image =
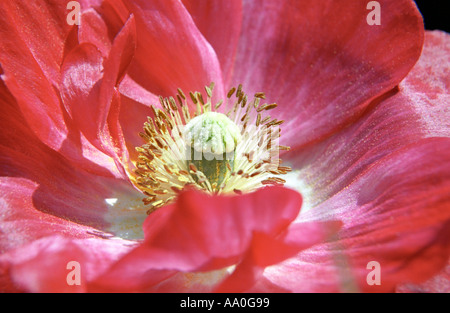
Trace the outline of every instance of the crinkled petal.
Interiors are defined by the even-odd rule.
[[[423,42],[423,24],[420,14],[412,1],[379,1],[381,8],[381,24],[372,26],[367,23],[367,16],[371,11],[366,8],[368,2],[348,0],[342,1],[269,1],[249,1],[244,3],[242,30],[233,70],[233,84],[241,83],[249,93],[262,91],[266,93],[267,101],[279,103],[278,109],[271,114],[279,120],[285,120],[283,127],[283,143],[294,147],[317,141],[337,131],[352,122],[363,113],[370,101],[396,86],[406,75],[419,58]]]
[[[47,215],[60,217],[59,221],[65,227],[58,227],[54,221],[54,230],[58,229],[66,234],[70,234],[74,230],[74,237],[78,231],[77,225],[67,224],[67,219],[87,226],[86,231],[92,231],[92,226],[106,232],[123,233],[120,229],[110,227],[117,224],[118,211],[128,203],[131,208],[122,211],[122,221],[132,216],[135,224],[127,223],[128,227],[141,229],[139,214],[142,222],[145,216],[145,210],[141,201],[142,195],[134,189],[128,181],[115,178],[103,169],[94,164],[90,168],[94,173],[84,170],[40,141],[27,126],[11,95],[7,91],[0,83],[1,98],[0,115],[3,128],[0,134],[0,145],[2,153],[0,155],[0,174],[2,181],[1,195],[2,203],[2,220],[9,230],[2,233],[2,250],[28,240],[32,240],[44,235],[53,228],[45,227],[25,227],[27,221],[32,222],[31,216],[38,221],[47,219]],[[105,163],[115,167],[112,158],[104,158],[100,159]],[[106,199],[116,199],[115,207],[109,204]]]
[[[109,54],[112,44],[112,40],[108,37],[109,33],[108,26],[104,20],[97,11],[91,8],[81,14],[80,20],[80,24],[78,32],[78,37],[79,43],[89,43],[95,46],[101,52],[103,57],[106,58]]]
[[[304,197],[307,207],[314,206],[329,198],[344,188],[360,175],[376,161],[408,145],[427,137],[450,137],[450,112],[448,108],[450,86],[448,73],[450,69],[450,62],[449,55],[445,52],[450,49],[450,35],[440,32],[428,32],[426,38],[423,54],[417,64],[408,76],[400,85],[399,89],[395,89],[372,102],[366,113],[354,124],[335,135],[320,143],[306,148],[294,150],[285,155],[284,158],[290,160],[294,168],[298,169],[297,176],[301,179],[303,187],[302,194],[306,194],[308,190],[315,191],[309,196]]]
[[[153,111],[150,106],[143,103],[154,100],[151,104],[159,103],[159,99],[155,95],[147,93],[148,95],[145,102],[137,102],[131,98],[121,95],[120,99],[121,107],[119,114],[119,120],[122,130],[123,137],[131,160],[137,160],[138,154],[135,148],[145,143],[139,133],[143,131],[143,126],[145,122],[148,122],[148,117],[153,117]],[[127,77],[125,77],[121,87],[128,85],[128,81],[134,85],[132,86],[138,86],[131,80],[127,80]]]
[[[93,175],[82,171],[78,171],[66,160],[50,151],[40,150],[37,158],[28,151],[29,156],[4,149],[5,154],[1,158],[3,165],[1,174],[9,177],[2,177],[2,216],[13,231],[4,232],[2,242],[9,246],[14,243],[23,239],[32,240],[45,234],[49,229],[45,228],[18,227],[17,225],[31,223],[32,215],[37,221],[44,219],[49,215],[61,218],[61,224],[66,226],[58,229],[63,232],[69,234],[73,231],[78,232],[78,224],[86,226],[86,232],[91,232],[94,228],[101,232],[108,232],[107,236],[114,234],[125,236],[122,230],[116,227],[122,219],[126,222],[126,217],[133,217],[122,227],[139,229],[145,217],[145,209],[141,201],[142,195],[138,192],[126,181]],[[21,159],[21,165],[8,163],[7,158]],[[72,226],[66,221],[77,223]],[[54,230],[59,227],[55,223]],[[19,201],[20,206],[13,201]]]
[[[0,240],[0,248],[2,253],[28,243],[39,238],[56,234],[69,234],[74,238],[84,238],[92,236],[88,232],[89,230],[93,231],[95,229],[79,225],[73,223],[53,215],[43,213],[35,209],[35,205],[33,202],[33,193],[39,188],[38,184],[29,180],[22,178],[6,178],[2,177],[0,180],[1,191],[0,209],[1,213]]]
[[[228,265],[229,260],[234,260],[247,250],[256,231],[272,236],[276,236],[286,229],[299,212],[301,205],[301,197],[298,193],[285,189],[273,187],[260,190],[254,193],[238,197],[229,197],[217,198],[191,191],[179,196],[176,206],[165,209],[163,213],[149,217],[144,225],[145,239],[147,246],[158,251],[153,262],[157,266],[176,268],[183,271],[206,270],[212,270]]]
[[[62,69],[63,76],[62,89],[62,98],[65,106],[73,121],[92,143],[101,151],[113,157],[124,147],[123,139],[121,140],[121,132],[119,128],[119,111],[117,106],[119,98],[115,89],[125,74],[125,70],[130,62],[134,52],[135,30],[134,17],[130,18],[116,37],[111,48],[108,58],[104,61],[100,50],[91,43],[81,44],[71,51],[65,60]],[[126,153],[123,151],[118,154]]]
[[[116,166],[109,166],[110,162],[109,157],[95,147],[80,130],[64,109],[59,92],[61,77],[60,68],[64,59],[78,44],[77,26],[69,26],[66,19],[68,13],[67,4],[55,1],[34,1],[25,3],[13,2],[6,2],[2,4],[1,33],[0,63],[4,72],[2,78],[13,97],[15,105],[19,107],[25,122],[44,144],[59,152],[78,166],[95,173],[118,176]],[[98,1],[82,1],[81,5],[84,11],[93,5],[98,5]],[[82,33],[79,38],[86,40],[90,38]]]
[[[212,82],[216,82],[216,91],[219,96],[223,96],[223,90],[222,75],[219,62],[213,49],[197,28],[191,17],[180,1],[123,1],[130,12],[136,16],[137,40],[136,54],[130,66],[128,74],[135,82],[153,94],[168,96],[173,95],[179,87],[187,92],[201,90]],[[120,4],[112,2],[114,6]]]
[[[114,284],[132,290],[139,288],[152,288],[157,290],[163,287],[161,283],[179,272],[187,274],[222,270],[239,262],[248,253],[258,257],[249,258],[247,262],[252,261],[253,266],[264,266],[276,260],[271,256],[263,253],[255,254],[250,251],[258,251],[264,248],[264,242],[268,243],[278,239],[280,245],[295,244],[284,240],[289,224],[298,214],[301,204],[301,196],[292,190],[276,187],[271,187],[238,197],[222,196],[210,196],[193,190],[182,193],[175,204],[167,206],[151,214],[144,224],[145,242],[115,265],[111,271],[96,283],[105,289]],[[164,284],[172,284],[173,290],[180,290],[180,283],[184,280],[179,276]],[[277,250],[286,256],[294,254],[285,247]],[[274,252],[278,249],[273,245]]]
[[[263,272],[265,267],[278,263],[295,255],[299,250],[303,250],[309,248],[314,245],[322,243],[326,241],[339,230],[342,225],[340,221],[331,221],[327,222],[322,222],[300,223],[291,224],[285,233],[275,238],[259,232],[254,233],[253,239],[250,251],[246,254],[244,258],[238,265],[232,274],[223,281],[215,290],[217,292],[243,292],[247,291],[260,292],[270,292],[269,286],[255,286],[255,282],[264,281]]]
[[[60,236],[49,236],[33,242],[9,253],[0,256],[0,270],[9,273],[10,283],[16,290],[25,290],[31,292],[88,292],[88,282],[93,280],[109,268],[111,264],[130,250],[133,244],[125,240],[112,240],[95,238],[83,239],[72,239]],[[77,276],[79,277],[79,285],[74,283]],[[12,291],[6,289],[2,286],[3,291]]]
[[[31,87],[30,83],[20,76],[32,78],[26,74],[36,73],[39,76],[44,76],[49,83],[54,85],[58,85],[59,79],[59,68],[64,55],[65,41],[70,30],[71,26],[67,23],[66,18],[68,11],[66,7],[67,3],[52,0],[48,1],[37,1],[18,2],[14,1],[2,2],[1,7],[1,15],[2,25],[1,29],[2,49],[1,63],[6,73],[14,76],[19,82],[19,84],[25,87]],[[29,71],[25,70],[29,64]],[[16,69],[17,73],[13,73]]]
[[[425,34],[425,43],[421,57],[416,65],[400,85],[403,94],[406,94],[411,105],[420,117],[421,127],[426,136],[441,136],[450,137],[450,108],[448,104],[450,103],[450,34],[440,31],[427,31]]]
[[[263,268],[292,256],[297,252],[325,240],[339,229],[341,222],[308,223],[298,224],[291,229],[290,223],[299,213],[302,198],[298,193],[279,187],[271,187],[237,197],[206,195],[193,190],[182,193],[175,204],[167,206],[151,214],[144,224],[145,238],[143,245],[137,248],[112,267],[110,271],[94,282],[93,288],[97,290],[112,290],[172,292],[243,291],[250,289],[260,278]]]
[[[450,293],[450,259],[449,262],[445,268],[435,276],[423,283],[419,284],[402,284],[396,287],[396,292],[403,293]]]
[[[449,138],[435,138],[449,135],[448,128],[449,113],[447,109],[449,60],[447,53],[450,36],[441,32],[428,32],[423,53],[418,63],[398,88],[372,102],[364,116],[354,124],[319,144],[290,152],[297,177],[297,187],[303,194],[306,207],[299,220],[338,218],[343,220],[344,226],[333,244],[302,253],[295,259],[285,263],[280,271],[274,268],[266,273],[282,287],[298,291],[341,291],[345,290],[392,291],[396,283],[419,282],[431,277],[444,265],[448,257],[449,249],[447,241],[450,199],[448,195],[450,167]],[[368,286],[364,277],[370,272],[365,267],[370,260],[381,263],[382,286]],[[302,285],[290,279],[281,282],[281,277],[291,276],[311,283]]]
[[[450,169],[448,165],[450,158],[450,138],[429,138],[410,145],[377,161],[363,173],[359,175],[341,191],[329,199],[300,216],[300,220],[316,220],[337,219],[342,220],[344,226],[333,241],[320,247],[306,251],[295,259],[267,272],[266,275],[282,287],[294,291],[310,290],[315,291],[392,291],[396,284],[408,282],[417,283],[431,277],[445,265],[450,254],[448,238],[450,234],[450,197]],[[365,268],[370,261],[377,261],[381,266],[381,286],[371,286],[366,283],[366,276],[371,272]],[[293,276],[300,282],[308,281],[308,284],[296,283],[292,280],[281,281],[284,276]],[[317,280],[310,280],[312,275],[317,276]]]
[[[60,76],[59,67],[62,62],[64,51],[65,40],[70,28],[65,19],[67,10],[64,3],[37,1],[26,2],[6,1],[1,4],[0,10],[1,14],[0,39],[2,43],[0,50],[0,62],[4,71],[3,78],[9,89],[16,99],[26,119],[30,126],[44,143],[57,150],[60,149],[67,135],[68,131],[63,118],[63,113],[60,107],[58,96],[52,86],[58,85]]]
[[[195,22],[198,28],[214,49],[218,57],[220,63],[225,86],[229,86],[239,38],[241,30],[242,20],[246,18],[242,13],[242,0],[216,1],[210,1],[206,2],[191,0],[183,0],[183,3]]]

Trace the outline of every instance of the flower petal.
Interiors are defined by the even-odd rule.
[[[374,291],[392,291],[396,284],[408,282],[418,283],[432,276],[446,264],[450,254],[450,244],[447,239],[450,234],[450,212],[448,208],[450,204],[450,169],[448,165],[450,158],[450,138],[429,138],[410,145],[391,154],[376,162],[341,191],[334,196],[300,216],[300,220],[310,221],[315,220],[338,219],[343,221],[344,225],[334,241],[322,246],[306,251],[295,259],[279,267],[275,267],[264,274],[272,281],[289,290],[299,291],[309,288],[313,291],[346,291],[353,290]],[[365,280],[370,271],[365,268],[370,261],[377,261],[381,266],[381,286],[369,286]],[[308,281],[308,285],[280,280],[286,275],[294,275],[299,282]],[[318,277],[318,281],[308,280],[312,275]],[[328,277],[325,283],[319,278],[324,279]]]
[[[450,108],[448,104],[450,101],[450,34],[440,31],[429,31],[425,33],[425,43],[421,57],[419,61],[401,84],[400,87],[403,93],[407,95],[412,106],[419,116],[422,125],[421,129],[425,132],[427,136],[441,136],[450,137]]]
[[[397,287],[396,292],[405,293],[450,293],[450,259],[449,262],[445,268],[439,273],[435,276],[425,282],[421,284],[402,284]]]
[[[42,74],[49,80],[50,84],[58,85],[59,79],[59,67],[62,62],[66,39],[71,27],[66,20],[67,13],[69,12],[66,7],[67,3],[52,0],[48,1],[43,1],[39,0],[30,2],[2,2],[0,11],[2,23],[1,31],[2,45],[2,56],[1,63],[6,72],[11,72],[11,74],[18,78],[22,75],[28,74],[38,68],[42,70]],[[27,65],[31,65],[29,71],[19,71],[13,74],[13,70],[25,69]],[[26,83],[26,81],[20,79],[20,83]],[[19,63],[27,60],[30,63]],[[21,58],[27,55],[27,59]],[[40,71],[35,71],[39,75]]]
[[[101,54],[97,47],[89,43],[85,43],[78,46],[67,55],[61,70],[63,78],[62,79],[61,94],[66,110],[76,125],[92,138],[92,134],[96,134],[97,127],[95,114],[91,113],[92,110],[99,111],[102,103],[98,103],[97,94],[90,91],[95,87],[98,89],[97,83],[102,79],[103,65],[103,59]],[[92,105],[94,103],[97,105]]]
[[[137,160],[138,154],[135,148],[142,145],[144,143],[142,138],[138,134],[143,131],[143,124],[148,121],[148,117],[153,116],[153,112],[149,106],[144,103],[153,100],[152,104],[158,103],[159,99],[154,95],[146,92],[148,95],[144,101],[137,102],[135,97],[129,98],[122,95],[120,99],[121,107],[119,114],[119,122],[121,126],[124,140],[128,149],[129,156],[131,160]],[[128,82],[134,86],[128,90],[133,90],[134,96],[138,95],[134,92],[138,89],[142,91],[141,87],[133,88],[137,86],[134,81],[130,80],[127,75],[120,87],[128,88]]]
[[[94,226],[104,231],[116,233],[123,230],[110,227],[117,222],[116,212],[128,201],[129,207],[136,210],[125,209],[122,213],[124,219],[133,215],[134,224],[127,223],[128,227],[138,225],[140,230],[139,217],[135,214],[145,217],[145,208],[140,208],[142,195],[134,189],[128,181],[117,179],[107,171],[95,164],[89,165],[89,171],[85,171],[75,163],[50,148],[39,140],[27,126],[12,97],[0,80],[0,118],[2,122],[2,132],[0,132],[0,176],[2,176],[2,186],[0,196],[2,203],[2,211],[0,215],[9,229],[2,234],[1,242],[9,247],[15,243],[36,239],[39,236],[46,235],[49,230],[60,231],[66,234],[76,233],[81,231],[76,223],[87,225],[85,231],[92,231]],[[99,162],[116,168],[111,158],[95,156]],[[111,208],[106,199],[120,198],[120,203]],[[52,221],[52,227],[40,227],[39,221],[48,219]],[[31,227],[32,219],[37,221],[37,227]],[[29,221],[30,227],[20,226],[27,224],[23,221]],[[65,227],[60,228],[55,224],[60,222]],[[52,220],[51,216],[56,216],[61,218]],[[90,163],[85,159],[83,165]],[[68,220],[75,222],[67,224]],[[2,245],[1,250],[6,249]]]
[[[371,12],[366,8],[367,2],[347,0],[343,1],[268,1],[244,2],[242,33],[238,47],[237,56],[233,71],[233,84],[242,83],[250,93],[264,91],[268,102],[275,102],[280,105],[273,114],[278,120],[287,120],[283,127],[283,138],[289,146],[299,146],[319,140],[341,129],[361,115],[370,101],[396,86],[407,74],[419,57],[423,41],[423,24],[420,14],[412,1],[379,1],[381,8],[381,25],[367,25],[367,15]]]
[[[23,123],[27,124],[43,143],[58,151],[77,165],[90,171],[104,175],[118,175],[116,167],[111,167],[109,158],[101,152],[96,149],[76,127],[62,107],[58,90],[60,82],[60,68],[63,59],[78,43],[76,28],[68,25],[66,18],[68,11],[65,3],[35,1],[31,3],[2,3],[1,33],[0,62],[5,73],[1,76],[3,80],[14,97],[10,103],[20,108]],[[82,6],[86,7],[90,5],[87,1],[83,1]],[[17,124],[14,129],[21,128]]]
[[[154,94],[166,96],[173,95],[179,87],[187,91],[203,90],[205,85],[209,85],[213,80],[216,84],[216,91],[220,97],[223,93],[222,76],[216,54],[197,28],[185,8],[180,2],[159,0],[150,2],[146,1],[130,1],[126,0],[125,4],[131,13],[135,14],[137,29],[137,45],[136,52],[128,73],[135,82]]]
[[[450,43],[450,36],[441,32],[427,32],[422,56],[417,64],[398,88],[372,102],[364,116],[354,124],[315,146],[292,151],[290,155],[300,182],[299,188],[304,197],[306,209],[301,212],[300,220],[310,220],[336,218],[342,219],[345,225],[334,243],[301,253],[297,258],[285,263],[280,271],[275,267],[266,273],[273,281],[290,290],[311,291],[374,290],[393,290],[394,284],[409,281],[420,281],[430,277],[445,264],[449,252],[445,239],[449,215],[448,207],[449,169],[448,138],[432,138],[436,136],[449,136],[448,87],[448,47]],[[382,286],[369,287],[365,282],[365,277],[369,272],[365,267],[373,259],[381,264]],[[286,276],[310,283],[301,285],[292,279],[281,281]]]
[[[63,79],[61,91],[64,104],[73,121],[92,143],[98,149],[108,155],[115,158],[117,153],[121,154],[119,160],[125,152],[123,140],[119,124],[119,98],[115,89],[125,74],[125,70],[131,60],[134,51],[135,23],[132,15],[116,37],[111,48],[108,58],[104,61],[100,51],[92,43],[85,43],[81,44],[71,51],[66,58],[62,67]]]
[[[59,85],[59,67],[62,62],[65,41],[70,29],[65,19],[67,10],[64,3],[53,1],[48,2],[42,1],[35,1],[31,2],[1,2],[0,7],[0,39],[2,43],[0,50],[0,62],[4,71],[3,79],[20,106],[27,122],[42,141],[56,150],[60,149],[69,131],[64,123],[63,114],[60,107],[58,96],[53,87]]]
[[[231,73],[233,66],[243,18],[242,13],[242,0],[214,1],[204,2],[192,0],[183,0],[183,3],[191,15],[197,26],[204,36],[212,46],[218,57],[221,67],[225,86],[230,86]]]
[[[112,271],[98,281],[98,285],[107,288],[108,284],[115,282],[115,285],[131,289],[152,286],[172,276],[177,272],[192,273],[219,270],[232,265],[239,261],[247,251],[251,248],[255,233],[261,233],[268,237],[275,237],[284,231],[298,214],[301,204],[301,196],[297,193],[288,189],[277,187],[268,187],[253,193],[236,197],[222,196],[211,196],[192,190],[181,193],[175,204],[166,206],[150,215],[144,224],[145,241],[142,246],[137,248],[113,267]]]
[[[325,242],[333,235],[337,232],[342,225],[340,221],[330,221],[328,222],[322,222],[300,223],[291,224],[284,234],[275,238],[269,236],[263,233],[255,232],[250,250],[231,275],[214,290],[217,292],[244,292],[248,291],[257,292],[270,292],[269,286],[254,286],[255,282],[264,281],[262,274],[265,267],[278,263],[295,255],[300,251],[311,247],[311,246]]]
[[[22,178],[10,178],[0,177],[0,290],[4,292],[21,291],[44,292],[71,292],[85,290],[90,276],[102,271],[126,249],[123,245],[133,245],[132,241],[112,239],[113,235],[90,226],[80,224],[86,216],[93,213],[98,214],[103,212],[92,212],[92,209],[100,209],[101,205],[106,206],[100,198],[96,206],[92,199],[87,199],[87,195],[72,194],[61,191],[56,195],[51,194],[45,181],[35,182]],[[67,272],[66,266],[69,261],[81,262],[82,286],[67,286],[66,281]],[[77,223],[57,216],[61,214],[74,219],[78,217]],[[88,216],[90,223],[94,224],[98,222],[95,217]],[[59,212],[62,206],[69,209],[63,213]],[[68,186],[61,184],[57,186],[63,190]],[[84,209],[84,215],[78,214]],[[55,180],[55,184],[61,183]],[[110,183],[109,188],[114,187]],[[69,197],[74,195],[75,199]]]
[[[107,25],[100,15],[94,9],[90,8],[81,14],[80,21],[80,25],[78,33],[78,37],[79,43],[88,43],[92,44],[98,48],[101,52],[103,57],[106,58],[109,54],[112,45],[112,41],[108,37],[109,33],[108,30]]]
[[[450,35],[440,32],[427,32],[423,53],[417,64],[404,81],[400,84],[399,89],[395,89],[372,102],[364,115],[354,124],[335,135],[320,143],[309,147],[291,151],[283,157],[291,162],[293,167],[299,169],[296,174],[301,178],[305,189],[301,190],[302,194],[307,195],[307,189],[314,190],[314,195],[304,197],[307,207],[314,206],[327,199],[344,188],[371,166],[374,162],[408,145],[427,137],[450,136],[450,112],[448,108],[450,87],[448,73],[450,66],[450,60],[446,51],[450,51]]]
[[[2,216],[1,221],[0,251],[3,253],[7,251],[25,244],[35,239],[52,235],[56,233],[69,233],[75,238],[84,238],[89,237],[87,228],[49,214],[44,214],[34,209],[33,200],[33,194],[38,188],[37,184],[29,180],[21,178],[7,178],[2,177],[0,180],[1,191],[0,210]]]
[[[71,239],[60,236],[48,236],[12,252],[0,256],[0,269],[9,273],[13,287],[32,292],[88,292],[88,283],[107,269],[115,261],[130,250],[130,242],[123,240],[111,240],[94,238],[86,239]],[[72,274],[75,266],[79,268],[79,285],[71,284]],[[3,291],[12,291],[6,289],[2,286]]]
[[[149,217],[144,224],[145,242],[150,247],[164,250],[161,258],[164,254],[168,256],[152,262],[164,261],[164,265],[186,271],[199,270],[210,270],[224,266],[228,259],[233,259],[243,253],[250,244],[254,232],[259,232],[272,236],[277,235],[289,226],[290,222],[298,215],[301,205],[301,196],[297,193],[286,189],[273,187],[260,190],[254,193],[237,197],[224,197],[219,200],[213,197],[191,191],[179,196],[176,206],[164,210],[165,212],[158,215]],[[205,252],[201,255],[193,252],[200,249]]]
[[[131,234],[131,227],[140,227],[146,215],[141,200],[142,196],[126,181],[94,175],[77,170],[71,163],[51,151],[44,150],[19,152],[3,149],[1,159],[2,163],[1,176],[10,176],[2,179],[2,216],[13,231],[9,231],[2,234],[2,242],[9,245],[26,240],[31,240],[42,237],[49,231],[57,232],[57,229],[65,234],[76,236],[80,232],[94,232],[99,234],[106,232],[105,236],[109,236],[113,233],[118,235],[122,233],[121,229],[116,227],[116,213],[123,220],[132,215],[133,219],[125,225]],[[53,220],[51,228],[39,227],[39,223],[52,216],[61,218]],[[108,203],[107,199],[122,199],[114,206]],[[38,226],[35,230],[31,225],[33,219],[37,220]],[[18,226],[26,223],[30,223],[30,227]],[[21,162],[11,163],[10,158]],[[123,206],[123,212],[115,212]],[[56,223],[62,224],[60,228]]]

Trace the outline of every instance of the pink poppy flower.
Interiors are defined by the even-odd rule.
[[[412,0],[380,1],[381,25],[369,25],[367,3],[349,1],[201,1],[82,0],[79,17],[66,1],[36,0],[23,2],[5,1],[0,4],[1,125],[0,180],[0,285],[2,291],[63,292],[123,291],[184,292],[323,292],[415,290],[439,284],[440,292],[446,287],[445,269],[450,253],[450,159],[449,88],[450,38],[445,32],[424,32],[421,16]],[[179,162],[184,147],[196,151],[197,138],[218,154],[234,152],[237,157],[219,162],[214,172],[204,158],[197,163]],[[372,280],[370,264],[378,265],[380,277]],[[268,151],[271,162],[255,158]],[[213,112],[228,113],[228,119]],[[278,151],[284,163],[278,164]]]

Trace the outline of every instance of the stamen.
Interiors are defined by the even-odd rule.
[[[159,96],[159,107],[151,106],[154,118],[148,118],[140,135],[146,143],[136,148],[138,157],[135,163],[136,168],[132,177],[133,184],[144,194],[143,203],[150,206],[147,212],[151,213],[174,200],[181,191],[188,186],[211,193],[222,194],[243,194],[268,185],[283,185],[285,180],[277,176],[288,173],[292,168],[280,165],[279,150],[289,150],[289,147],[278,145],[280,134],[279,126],[284,122],[272,118],[264,113],[276,108],[278,104],[260,104],[266,97],[263,92],[254,93],[254,98],[250,101],[240,85],[229,90],[225,98],[212,105],[214,83],[204,88],[205,94],[193,91],[188,93],[189,97],[178,87],[175,97],[164,98]],[[234,94],[237,100],[230,100]]]

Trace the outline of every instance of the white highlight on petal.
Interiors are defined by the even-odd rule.
[[[118,199],[119,198],[109,198],[105,199],[105,201],[109,206],[113,206],[117,203]]]
[[[141,202],[142,195],[133,189],[124,191],[116,192],[111,196],[103,200],[108,208],[105,214],[104,218],[110,225],[107,231],[120,238],[131,240],[139,240],[144,238],[142,225],[148,215],[145,212],[149,209]]]
[[[298,192],[302,195],[303,201],[301,210],[300,215],[308,211],[312,208],[311,199],[312,192],[312,188],[303,181],[301,177],[301,170],[293,170],[288,173],[283,175],[283,177],[286,181],[284,187],[292,189]]]

